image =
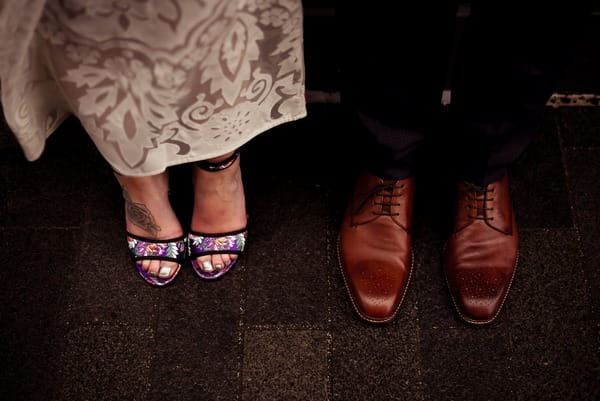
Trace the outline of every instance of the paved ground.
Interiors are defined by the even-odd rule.
[[[488,327],[472,327],[459,321],[445,288],[440,259],[447,219],[448,185],[425,170],[420,174],[415,222],[415,274],[400,313],[391,324],[376,327],[358,320],[351,308],[337,264],[335,248],[338,227],[355,164],[342,146],[350,133],[337,104],[311,104],[308,119],[280,127],[255,139],[243,150],[243,160],[251,225],[248,249],[233,272],[214,284],[200,281],[187,264],[172,286],[160,290],[144,284],[130,264],[124,237],[124,219],[120,191],[108,168],[76,121],[70,119],[49,141],[43,157],[34,163],[26,162],[5,128],[0,136],[0,247],[4,264],[0,290],[0,400],[378,400],[600,400],[599,372],[598,263],[600,256],[600,107],[566,107],[549,110],[537,139],[510,171],[521,237],[521,259],[515,282],[500,318]],[[174,168],[173,199],[182,220],[189,217],[188,167]],[[330,90],[317,76],[309,73],[309,89]]]

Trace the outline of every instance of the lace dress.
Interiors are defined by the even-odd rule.
[[[161,173],[167,166],[215,157],[236,149],[258,134],[274,126],[305,116],[301,0],[14,0],[0,2],[0,70],[2,105],[6,119],[29,160],[38,159],[44,148],[45,140],[68,115],[73,114],[78,117],[101,153],[114,170],[127,176],[141,176]]]

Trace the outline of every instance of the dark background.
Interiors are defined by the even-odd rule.
[[[337,231],[356,164],[348,144],[353,130],[337,102],[339,86],[333,11],[328,1],[305,1],[305,40],[309,117],[263,134],[244,147],[242,158],[250,217],[249,247],[236,268],[223,279],[213,283],[201,282],[187,263],[173,285],[162,290],[145,285],[130,264],[124,236],[122,197],[112,173],[76,120],[70,118],[50,139],[40,160],[28,163],[4,124],[0,130],[0,261],[0,400],[443,400],[600,400],[599,372],[598,263],[600,256],[600,110],[598,106],[600,62],[600,6],[581,29],[576,52],[556,99],[557,108],[549,107],[536,140],[509,171],[521,238],[521,257],[515,281],[500,317],[491,325],[480,327],[467,326],[457,317],[445,287],[440,258],[447,224],[448,186],[435,178],[433,168],[420,171],[415,221],[415,273],[399,316],[389,325],[375,326],[360,321],[353,312],[339,272],[335,250]],[[172,168],[174,205],[183,220],[190,214],[188,166]],[[568,94],[597,94],[584,106],[573,106]],[[434,162],[444,149],[433,149],[428,159]],[[561,34],[560,27],[548,34],[548,41]]]

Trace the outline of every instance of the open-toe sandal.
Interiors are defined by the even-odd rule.
[[[192,266],[199,277],[208,280],[216,279],[226,274],[236,263],[237,259],[224,266],[219,270],[214,270],[210,272],[204,271],[198,263],[196,258],[207,255],[222,254],[233,254],[240,255],[244,248],[247,236],[247,229],[245,227],[239,230],[222,233],[203,233],[191,230],[188,235],[189,254]],[[212,172],[218,172],[230,167],[235,162],[239,155],[239,150],[236,150],[233,155],[222,161],[215,163],[204,161],[200,161],[195,163],[197,167],[205,171]]]
[[[157,240],[140,237],[127,233],[127,239],[130,252],[137,270],[144,280],[150,284],[156,286],[163,286],[168,284],[174,280],[186,258],[186,235],[171,239]],[[160,275],[156,276],[143,269],[142,264],[142,260],[156,260],[169,261],[177,263],[176,271],[171,274],[168,278],[162,278]]]
[[[237,259],[233,260],[228,264],[222,267],[222,269],[211,272],[204,271],[198,263],[196,258],[207,255],[222,254],[233,254],[240,255],[243,251],[246,240],[247,231],[245,228],[240,230],[232,232],[217,234],[210,234],[191,231],[188,236],[191,263],[196,273],[202,278],[207,280],[216,279],[226,274],[236,263]]]

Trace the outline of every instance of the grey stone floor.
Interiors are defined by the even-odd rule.
[[[514,285],[499,320],[485,327],[472,327],[459,321],[446,291],[440,259],[447,223],[448,185],[425,169],[419,178],[415,223],[415,274],[397,319],[380,327],[361,322],[351,308],[337,264],[335,249],[337,231],[355,166],[346,146],[350,131],[337,104],[314,104],[309,106],[309,117],[263,134],[244,147],[242,159],[250,217],[249,245],[238,266],[221,281],[206,283],[197,278],[188,263],[172,286],[160,290],[144,284],[130,264],[124,236],[124,218],[120,191],[109,169],[75,119],[68,120],[50,139],[41,160],[27,163],[5,127],[0,127],[0,254],[3,265],[0,283],[0,400],[329,400],[333,401],[406,400],[600,400],[598,292],[600,248],[600,107],[549,108],[537,139],[510,170],[511,186],[521,234],[521,259]],[[309,89],[336,90],[335,67],[327,48],[317,43],[327,38],[328,20],[315,18],[307,31],[306,50],[318,55],[307,59]],[[172,168],[172,201],[183,222],[190,216],[189,167]],[[591,88],[571,75],[576,90]],[[444,149],[433,149],[430,161]]]

